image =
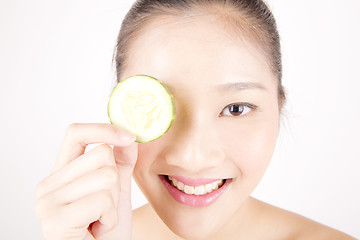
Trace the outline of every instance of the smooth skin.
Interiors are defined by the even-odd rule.
[[[354,239],[349,236],[300,216],[253,199],[250,195],[262,177],[269,163],[275,146],[279,128],[280,112],[276,79],[269,69],[265,58],[255,46],[232,34],[213,16],[197,15],[189,17],[156,17],[131,45],[122,78],[138,74],[146,74],[157,78],[167,86],[174,96],[177,112],[174,124],[164,136],[153,142],[138,144],[134,142],[135,137],[109,124],[74,124],[69,127],[57,159],[53,172],[38,185],[36,192],[38,215],[46,240],[133,239],[248,239]],[[209,206],[194,208],[176,202],[159,180],[158,174],[177,175],[195,178],[233,178],[232,182],[222,196]],[[131,212],[130,187],[132,175],[150,203]],[[259,106],[243,115],[233,117],[226,108],[227,104],[246,102]],[[85,153],[85,147],[93,143],[103,143]],[[241,85],[226,86],[235,82],[248,82]]]
[[[134,136],[110,124],[72,124],[68,128],[57,158],[55,166],[50,176],[41,181],[36,188],[36,212],[42,227],[44,237],[48,240],[78,240],[107,239],[130,239],[131,233],[131,179],[134,166],[137,159],[137,144]],[[84,153],[87,146],[96,143],[102,143],[90,151]]]
[[[268,66],[267,60],[257,45],[249,42],[236,31],[230,31],[230,26],[220,21],[216,16],[193,13],[185,17],[158,17],[150,23],[133,43],[128,54],[128,61],[123,73],[125,78],[139,72],[156,77],[168,87],[174,96],[177,112],[174,124],[166,134],[156,141],[139,145],[139,157],[134,170],[134,178],[148,200],[149,204],[135,211],[133,235],[134,239],[262,239],[352,239],[346,235],[297,215],[255,200],[249,196],[262,177],[270,161],[276,144],[280,122],[281,101],[278,97],[278,81]],[[185,176],[191,178],[232,178],[232,182],[222,196],[209,206],[200,208],[189,207],[175,201],[159,180],[158,174]],[[246,109],[246,114],[238,116],[231,115],[226,107],[229,104],[243,102],[258,105],[257,109]],[[229,85],[235,82],[241,85]]]

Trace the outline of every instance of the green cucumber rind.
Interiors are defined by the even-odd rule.
[[[111,120],[110,114],[109,111],[109,105],[111,97],[115,90],[118,86],[120,84],[127,80],[128,80],[134,77],[146,77],[156,81],[162,85],[162,86],[166,91],[170,98],[172,107],[172,118],[167,129],[163,132],[163,134],[153,139],[146,141],[142,141],[138,140],[138,136],[135,141],[135,142],[140,143],[151,142],[156,140],[163,136],[170,128],[175,120],[176,113],[176,109],[174,100],[173,96],[167,87],[161,82],[157,79],[148,75],[142,74],[136,74],[138,75],[133,75],[126,78],[122,80],[118,83],[116,85],[113,89],[109,97],[109,100],[107,106],[107,114],[110,121],[110,123],[115,125]]]

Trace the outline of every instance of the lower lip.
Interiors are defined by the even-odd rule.
[[[165,175],[159,175],[161,181],[174,199],[178,202],[192,207],[203,207],[207,206],[211,204],[215,201],[224,193],[227,188],[227,186],[231,183],[231,179],[226,179],[225,183],[218,189],[209,193],[202,195],[193,195],[187,194],[170,184]]]

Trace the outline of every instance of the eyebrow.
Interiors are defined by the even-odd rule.
[[[214,87],[220,92],[232,90],[237,91],[250,89],[254,89],[267,90],[267,88],[262,85],[263,84],[252,82],[233,82],[229,83],[221,84]]]

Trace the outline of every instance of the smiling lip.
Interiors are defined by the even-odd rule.
[[[168,180],[166,175],[158,175],[161,181],[169,192],[172,197],[178,202],[192,207],[204,207],[209,205],[219,198],[225,191],[230,183],[231,183],[232,179],[226,179],[225,183],[218,189],[206,194],[202,195],[196,195],[188,194],[180,190],[172,185]],[[186,184],[191,182],[190,186],[198,186],[213,182],[219,179],[190,179],[182,177],[176,176],[172,176],[181,181],[185,181],[188,183],[182,182]]]

